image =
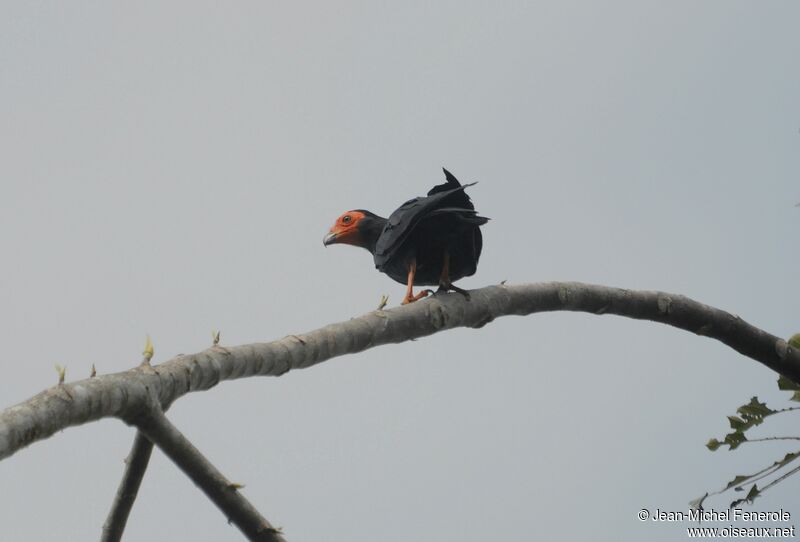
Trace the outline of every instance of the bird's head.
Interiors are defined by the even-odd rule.
[[[372,250],[379,235],[385,223],[384,219],[368,211],[358,209],[343,213],[335,222],[323,239],[323,244],[326,246],[339,243],[348,244]]]

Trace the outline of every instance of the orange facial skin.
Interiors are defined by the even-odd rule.
[[[359,211],[348,211],[340,216],[331,228],[323,240],[324,245],[328,245],[337,243],[341,243],[359,246],[363,244],[358,225],[359,221],[365,217],[365,214]]]

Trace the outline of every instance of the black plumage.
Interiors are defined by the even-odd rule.
[[[404,302],[416,300],[419,296],[411,296],[411,285],[439,285],[441,289],[461,290],[453,286],[452,282],[475,273],[482,249],[482,238],[480,227],[489,219],[478,215],[465,189],[477,183],[461,185],[455,177],[445,169],[446,182],[433,187],[426,196],[414,198],[404,203],[386,219],[368,211],[359,209],[343,213],[324,240],[324,244],[345,243],[363,247],[373,254],[375,267],[409,288]]]

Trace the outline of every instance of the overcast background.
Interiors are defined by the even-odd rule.
[[[320,239],[341,211],[362,207],[384,215],[443,180],[442,165],[466,183],[479,211],[489,217],[478,274],[459,283],[469,289],[502,281],[572,280],[680,293],[725,309],[781,337],[799,331],[800,119],[800,5],[795,2],[438,3],[318,2],[3,2],[0,8],[0,371],[0,407],[10,406],[55,383],[54,362],[67,366],[67,380],[124,370],[138,362],[147,332],[154,338],[157,362],[208,347],[212,329],[221,329],[223,345],[266,341],[372,311],[383,292],[397,305],[404,288],[375,271],[367,251],[341,245],[324,249]],[[686,525],[639,523],[638,509],[684,510],[689,500],[782,457],[789,445],[754,445],[710,454],[703,443],[726,432],[725,417],[755,394],[786,407],[772,372],[716,342],[668,327],[609,316],[557,313],[499,320],[480,330],[461,329],[332,361],[280,377],[235,381],[183,398],[170,411],[171,420],[294,542],[578,539],[681,540]],[[92,540],[98,537],[135,433],[115,419],[67,430],[0,462],[0,522],[3,540]],[[179,470],[156,451],[130,518],[125,540],[241,540],[241,536]],[[756,509],[788,509],[800,524],[799,476],[761,498]],[[763,434],[800,434],[791,423],[766,426]],[[709,504],[722,509],[734,496],[724,496]]]

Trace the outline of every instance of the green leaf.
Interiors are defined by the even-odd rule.
[[[800,451],[792,453],[787,453],[783,459],[776,461],[771,465],[755,473],[748,475],[738,475],[732,480],[721,490],[713,494],[721,493],[732,488],[738,488],[748,481],[762,478],[771,474],[782,468],[796,459],[800,456]]]
[[[736,508],[740,505],[744,503],[752,504],[755,499],[760,496],[760,492],[758,489],[756,484],[753,484],[748,493],[743,499],[738,499],[734,501],[730,504],[730,508]]]
[[[716,451],[722,444],[721,442],[714,438],[712,438],[706,443],[706,447],[711,451]]]
[[[729,489],[733,487],[739,486],[755,475],[738,475],[725,486],[725,490]]]
[[[746,437],[742,431],[735,431],[726,435],[723,443],[728,445],[731,451],[737,448],[743,442],[747,441]]]
[[[728,416],[730,427],[736,431],[740,431],[747,428],[747,423],[742,419],[736,416]]]
[[[780,468],[800,457],[800,451],[792,453],[787,453],[783,459],[779,461],[775,462],[773,466]]]
[[[796,348],[800,349],[800,333],[795,333],[788,341],[789,345],[795,348]]]
[[[778,379],[778,386],[780,390],[787,391],[796,391],[800,390],[800,385],[785,377],[782,374]]]
[[[775,413],[775,411],[769,408],[766,404],[759,401],[757,397],[754,396],[749,403],[738,408],[737,412],[742,415],[745,419],[752,418],[762,418]]]
[[[733,432],[726,435],[723,443],[729,445],[731,451],[747,440],[744,434],[749,429],[762,423],[765,417],[772,415],[779,412],[769,408],[766,404],[759,401],[757,397],[752,397],[749,403],[741,406],[737,409],[738,416],[728,416],[728,421]]]

